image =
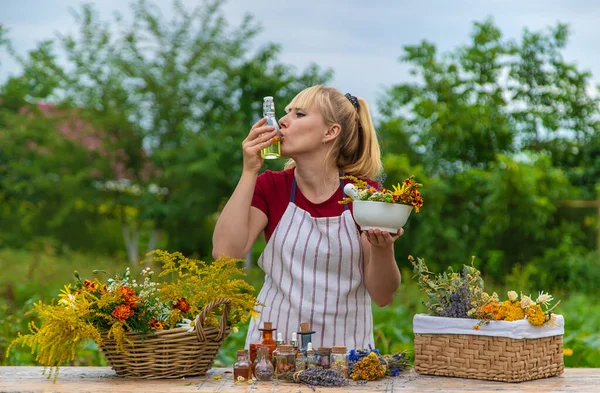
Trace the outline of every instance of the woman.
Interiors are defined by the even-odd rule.
[[[395,261],[393,243],[404,231],[395,234],[372,230],[361,233],[353,219],[349,206],[337,203],[344,197],[340,174],[350,175],[367,180],[376,177],[381,171],[380,150],[366,101],[348,94],[344,95],[334,88],[318,85],[301,91],[286,108],[287,115],[280,119],[281,154],[290,159],[284,171],[258,174],[263,162],[259,151],[270,145],[277,132],[262,119],[253,126],[243,144],[243,172],[238,184],[217,222],[213,236],[213,257],[224,255],[241,258],[250,250],[260,232],[264,231],[267,244],[258,262],[265,273],[265,283],[258,296],[258,301],[266,306],[259,308],[260,318],[250,322],[246,345],[260,340],[259,328],[264,321],[271,321],[287,342],[302,322],[308,322],[315,333],[312,338],[315,348],[342,345],[352,348],[366,348],[374,345],[371,300],[381,307],[391,303],[402,278]]]

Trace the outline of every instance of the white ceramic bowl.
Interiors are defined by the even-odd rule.
[[[353,203],[353,212],[355,220],[360,226],[362,230],[377,229],[394,233],[404,226],[414,206],[400,204],[371,201],[364,201],[356,200],[351,203]]]

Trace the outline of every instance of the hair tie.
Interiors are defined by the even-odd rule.
[[[345,96],[352,104],[357,111],[359,109],[359,105],[357,97],[354,96],[349,93],[346,93]]]

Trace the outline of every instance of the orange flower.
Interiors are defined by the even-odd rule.
[[[103,284],[98,291],[100,295],[105,295],[103,294],[107,293],[108,289],[107,285],[105,284]]]
[[[85,281],[84,279],[84,284],[87,290],[92,293],[95,292],[98,288],[98,283],[86,279]]]
[[[120,321],[123,322],[130,317],[134,315],[134,311],[128,306],[130,305],[119,305],[113,310],[112,315]]]
[[[191,307],[187,300],[185,298],[181,298],[177,300],[175,306],[174,304],[173,309],[177,309],[181,311],[183,313],[187,313],[190,309]]]
[[[480,308],[480,312],[481,312],[486,316],[484,317],[492,318],[495,320],[500,320],[502,317],[500,311],[500,306],[497,301],[492,301],[481,307]]]
[[[140,300],[133,289],[130,288],[125,286],[123,286],[119,288],[119,289],[121,297],[128,305],[132,305],[136,303]]]
[[[165,326],[165,322],[163,321],[159,321],[154,318],[152,318],[149,322],[150,328],[153,330],[164,330]]]

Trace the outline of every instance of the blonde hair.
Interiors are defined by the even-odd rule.
[[[334,141],[329,154],[336,156],[336,166],[342,170],[344,174],[366,179],[372,179],[379,175],[382,169],[381,154],[376,132],[374,128],[367,103],[364,99],[358,98],[358,111],[347,97],[335,88],[321,85],[316,85],[300,92],[290,103],[286,108],[310,108],[314,106],[319,108],[326,125],[339,124],[342,130]],[[295,163],[292,159],[285,164],[286,169],[294,167]]]

